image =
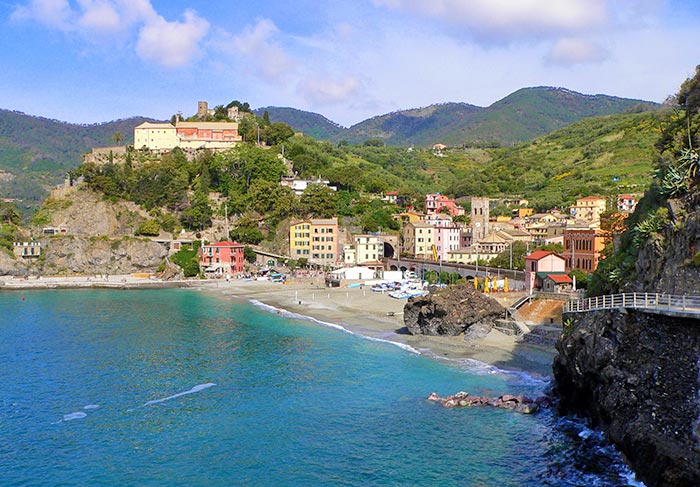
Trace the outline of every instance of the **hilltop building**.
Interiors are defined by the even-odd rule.
[[[635,211],[637,202],[636,198],[634,196],[626,194],[618,196],[617,204],[617,208],[619,212],[626,213],[632,213]]]
[[[223,150],[232,148],[242,141],[242,137],[238,133],[238,122],[185,122],[177,121],[175,125],[168,123],[157,123],[145,122],[134,128],[134,145],[136,149],[146,148],[152,151],[167,152],[177,147],[184,149],[202,149]]]
[[[323,180],[319,177],[318,179],[314,180],[307,180],[297,179],[293,177],[289,177],[283,176],[279,184],[283,186],[289,187],[293,190],[297,196],[300,196],[310,185],[315,184],[321,184],[326,186],[332,190],[337,191],[337,186],[331,186],[329,180]]]

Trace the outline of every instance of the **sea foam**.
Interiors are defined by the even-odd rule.
[[[180,397],[186,395],[192,394],[198,392],[216,385],[217,384],[211,383],[206,383],[205,384],[201,384],[195,386],[189,390],[172,395],[164,398],[153,400],[147,401],[144,406],[160,403]]]
[[[64,421],[68,421],[86,418],[87,414],[83,412],[75,412],[64,415],[63,418]]]
[[[264,303],[255,299],[250,299],[251,304],[264,310],[277,314],[286,318],[291,318],[314,322],[319,325],[339,330],[352,335],[371,341],[389,344],[400,348],[408,352],[419,355],[424,355],[434,359],[443,360],[452,363],[456,363],[471,373],[479,375],[489,375],[496,374],[505,375],[514,378],[520,383],[535,386],[544,387],[549,383],[549,379],[543,379],[521,371],[517,371],[502,369],[486,363],[473,359],[458,359],[439,356],[428,349],[417,349],[409,345],[388,339],[373,337],[357,333],[338,324],[324,321],[305,315],[293,312]]]

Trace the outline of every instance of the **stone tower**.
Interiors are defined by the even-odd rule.
[[[475,243],[485,238],[489,233],[489,209],[490,201],[488,197],[471,197],[471,216],[472,238],[472,243]]]
[[[208,103],[205,101],[199,101],[198,104],[197,117],[201,119],[205,118],[208,114]]]

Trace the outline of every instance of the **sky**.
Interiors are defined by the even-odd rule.
[[[237,100],[250,103],[251,107],[286,106],[319,113],[345,127],[376,115],[443,102],[464,102],[485,107],[526,86],[557,86],[588,94],[603,94],[660,102],[674,94],[700,61],[700,0],[267,0],[263,2],[230,0],[0,0],[0,108],[75,123],[98,123],[137,115],[166,120],[179,111],[186,116],[196,113],[198,100],[208,101],[210,108]]]

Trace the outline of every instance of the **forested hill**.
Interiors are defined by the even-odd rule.
[[[346,129],[340,125],[317,113],[305,111],[288,107],[265,107],[254,110],[255,116],[263,117],[265,112],[267,111],[272,121],[285,123],[289,125],[297,132],[301,132],[318,140],[339,140]]]
[[[416,109],[398,111],[368,119],[348,128],[344,128],[317,114],[288,108],[267,107],[259,110],[261,114],[267,110],[271,120],[288,123],[293,128],[322,140],[338,141],[343,140],[356,144],[371,139],[379,139],[392,146],[429,146],[435,143],[441,143],[453,146],[473,145],[508,146],[533,139],[587,117],[650,110],[659,107],[656,103],[603,95],[586,95],[562,88],[537,87],[521,89],[485,108],[463,103],[444,103]]]
[[[3,176],[0,180],[0,192],[3,197],[18,198],[31,204],[38,202],[45,197],[47,188],[62,180],[67,171],[81,164],[83,154],[90,151],[92,147],[114,145],[116,133],[122,134],[120,144],[129,144],[133,142],[133,127],[151,118],[136,117],[99,124],[87,125],[72,124],[24,114],[24,113],[0,109],[0,170]]]

